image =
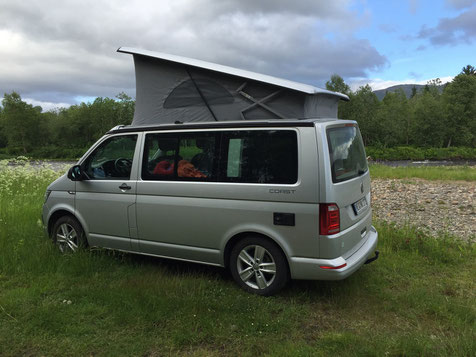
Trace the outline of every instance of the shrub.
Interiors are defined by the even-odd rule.
[[[404,146],[388,148],[376,147],[369,146],[371,147],[366,147],[366,154],[371,157],[372,160],[476,160],[476,148],[464,147],[436,148],[421,148],[409,146]]]

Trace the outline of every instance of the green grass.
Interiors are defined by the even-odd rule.
[[[295,281],[278,296],[267,298],[247,294],[238,288],[227,273],[218,268],[98,250],[86,251],[73,255],[61,256],[45,236],[39,223],[40,211],[45,187],[57,174],[48,170],[34,171],[24,168],[5,168],[0,166],[0,356],[34,355],[67,356],[191,355],[196,356],[224,355],[335,356],[436,356],[470,356],[476,351],[475,332],[476,300],[474,282],[476,267],[476,247],[448,237],[430,238],[411,228],[399,229],[378,223],[380,259],[362,269],[346,280],[334,282]]]
[[[414,167],[394,167],[378,164],[370,164],[370,173],[372,178],[385,178],[383,179],[394,178],[400,179],[409,178],[419,178],[429,180],[438,180],[453,181],[457,180],[468,181],[476,181],[476,166],[438,166],[426,167],[422,166]]]

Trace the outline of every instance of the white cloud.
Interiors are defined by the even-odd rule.
[[[352,0],[337,0],[330,2],[307,0],[288,1],[284,0],[220,0],[129,1],[95,0],[72,1],[34,0],[26,2],[14,0],[3,0],[0,15],[0,91],[7,92],[14,90],[26,97],[45,102],[73,103],[78,96],[114,96],[122,90],[134,97],[134,70],[131,56],[114,53],[119,46],[134,47],[187,56],[322,86],[332,73],[338,73],[345,77],[365,76],[367,71],[382,68],[388,61],[368,41],[356,38],[352,33],[366,21],[365,15],[360,15],[352,9]]]
[[[59,109],[63,108],[67,108],[71,106],[71,104],[67,103],[58,103],[39,101],[34,99],[28,98],[21,98],[26,102],[34,106],[39,106],[41,107],[43,112],[45,112]]]
[[[476,6],[473,6],[461,12],[458,16],[439,19],[438,24],[434,27],[422,26],[417,36],[420,39],[427,39],[432,44],[438,46],[443,46],[447,45],[452,46],[463,43],[467,44],[471,44],[476,41]],[[455,2],[455,6],[459,4],[460,8],[466,8],[463,1]]]

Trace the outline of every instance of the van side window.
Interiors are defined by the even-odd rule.
[[[214,178],[215,152],[216,137],[215,133],[198,133],[146,134],[142,170],[142,179],[147,180],[177,180],[208,181]]]
[[[178,177],[212,178],[213,176],[215,160],[215,134],[209,135],[200,134],[198,135],[182,137],[179,143],[179,154],[183,160],[178,162]]]
[[[83,169],[91,179],[100,180],[126,180],[130,178],[133,158],[137,139],[137,135],[123,135],[121,136],[111,137],[99,145],[89,156],[84,162],[82,166]]]
[[[295,131],[287,130],[250,130],[246,131],[223,132],[222,144],[222,157],[220,181],[226,181],[246,183],[262,183],[291,184],[297,182],[298,157],[297,152],[297,136]]]
[[[298,161],[297,146],[297,133],[292,130],[240,130],[236,131],[146,134],[142,168],[142,180],[208,181],[219,182],[258,183],[292,184],[297,182]]]

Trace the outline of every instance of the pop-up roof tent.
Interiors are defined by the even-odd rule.
[[[338,100],[350,100],[346,95],[287,80],[199,60],[150,51],[121,47],[118,52],[132,54],[134,59],[136,80],[136,105],[132,125],[137,126],[181,122],[214,121],[272,119],[337,118]]]

